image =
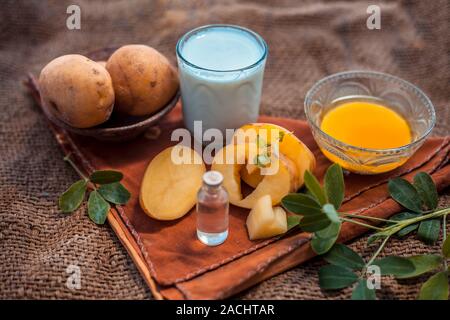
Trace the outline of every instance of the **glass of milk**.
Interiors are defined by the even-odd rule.
[[[267,44],[259,35],[249,29],[232,25],[207,25],[192,30],[184,35],[178,42],[176,47],[181,88],[184,122],[186,127],[195,135],[194,128],[194,121],[202,121],[202,134],[206,129],[217,128],[225,135],[225,129],[235,129],[247,123],[256,122],[259,114],[259,109],[265,64],[268,52]]]

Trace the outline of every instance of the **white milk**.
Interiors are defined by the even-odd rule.
[[[198,28],[188,33],[179,40],[177,47],[177,51],[182,98],[184,122],[186,127],[194,133],[194,121],[201,120],[203,131],[215,127],[225,133],[225,129],[235,129],[247,123],[256,121],[258,116],[265,63],[267,54],[267,47],[263,39],[249,30],[233,26],[214,25]]]

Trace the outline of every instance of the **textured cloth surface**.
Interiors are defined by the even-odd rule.
[[[50,60],[62,54],[87,52],[97,48],[132,43],[145,43],[155,47],[174,61],[175,42],[183,33],[197,26],[210,23],[230,23],[246,26],[261,34],[268,42],[270,53],[265,76],[261,110],[264,114],[303,118],[303,97],[314,82],[328,74],[349,69],[369,69],[391,73],[410,81],[422,88],[436,105],[438,122],[434,134],[450,134],[449,90],[450,77],[449,42],[450,4],[446,1],[381,1],[381,30],[367,30],[366,25],[368,1],[179,1],[76,1],[81,6],[81,30],[69,31],[66,27],[66,8],[75,1],[4,1],[0,15],[0,142],[0,298],[151,298],[151,294],[125,251],[109,227],[97,227],[86,218],[84,207],[71,216],[58,213],[55,200],[78,176],[62,160],[62,154],[47,127],[45,119],[21,85],[27,71],[37,72]],[[238,298],[333,298],[349,298],[349,291],[329,294],[320,291],[317,284],[317,268],[322,262],[316,260],[293,269],[245,292]],[[380,298],[415,298],[420,281],[397,282],[388,278],[383,283]],[[388,254],[410,254],[438,250],[409,238],[405,241],[392,241],[384,251]],[[66,285],[71,265],[79,265],[81,272],[81,290],[71,290]],[[366,239],[360,239],[351,246],[363,253],[371,254],[364,244]],[[443,205],[450,204],[449,190],[440,198]]]

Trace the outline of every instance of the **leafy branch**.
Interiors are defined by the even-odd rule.
[[[104,224],[111,207],[111,204],[116,205],[126,204],[130,197],[130,193],[120,182],[124,176],[121,172],[112,170],[100,170],[94,172],[87,178],[70,158],[69,154],[63,159],[70,164],[79,175],[81,179],[72,184],[59,198],[59,207],[62,212],[66,213],[70,213],[78,209],[85,198],[88,188],[90,191],[87,204],[88,210],[88,215],[91,220],[97,224]]]
[[[395,178],[388,182],[389,193],[394,200],[404,207],[407,211],[399,213],[387,219],[343,212],[338,212],[344,199],[345,189],[342,168],[337,164],[332,164],[326,172],[323,187],[309,171],[305,172],[304,177],[306,192],[290,194],[283,198],[282,205],[295,215],[288,218],[289,228],[298,227],[305,231],[313,233],[311,247],[319,255],[324,255],[324,259],[331,264],[319,270],[319,285],[325,290],[345,288],[358,282],[353,290],[352,299],[375,299],[375,289],[367,284],[371,277],[367,277],[368,270],[373,266],[380,268],[380,275],[392,275],[400,279],[415,277],[434,270],[440,270],[423,284],[419,295],[419,299],[448,299],[448,283],[449,271],[446,259],[450,257],[450,240],[446,236],[446,217],[450,212],[450,208],[437,210],[438,202],[438,193],[432,178],[425,172],[418,173],[413,180],[413,184],[402,178]],[[427,244],[433,244],[438,240],[441,227],[441,216],[444,242],[441,254],[406,257],[387,256],[381,259],[377,259],[387,243],[393,236],[401,238],[417,230],[417,237]],[[367,263],[355,252],[344,245],[336,243],[343,222],[351,223],[376,231],[368,238],[368,246],[380,240],[380,244]]]

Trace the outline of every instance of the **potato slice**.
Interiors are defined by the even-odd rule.
[[[141,185],[140,196],[140,204],[145,213],[151,217],[160,220],[172,220],[177,219],[183,216],[195,205],[197,193],[202,184],[202,177],[206,170],[205,166],[200,155],[188,147],[178,145],[164,150],[155,157],[150,163],[147,168]],[[187,161],[179,164],[173,161],[172,155],[180,155]]]
[[[253,123],[242,126],[240,129],[245,133],[250,129],[256,130],[256,134],[246,136],[246,141],[250,143],[254,142],[261,129],[265,129],[267,134],[266,141],[268,143],[272,143],[271,130],[277,130],[283,133],[281,141],[279,145],[279,152],[291,160],[297,166],[297,175],[296,190],[303,185],[303,175],[306,170],[312,171],[315,167],[316,162],[314,156],[307,146],[302,143],[295,135],[284,128],[275,124],[265,123]],[[233,138],[235,143],[238,143],[237,132]],[[254,176],[252,180],[257,180]]]
[[[233,145],[228,145],[218,151],[213,160],[211,170],[219,171],[223,175],[224,179],[223,185],[229,194],[229,200],[231,204],[237,204],[242,198],[241,187],[240,170],[243,168],[247,158],[247,150],[250,146],[237,147]],[[232,163],[227,163],[227,158],[231,159]]]
[[[268,238],[285,233],[287,230],[286,212],[280,207],[272,208],[272,201],[269,194],[258,199],[253,208],[248,215],[246,223],[249,235],[249,239],[252,240]]]

